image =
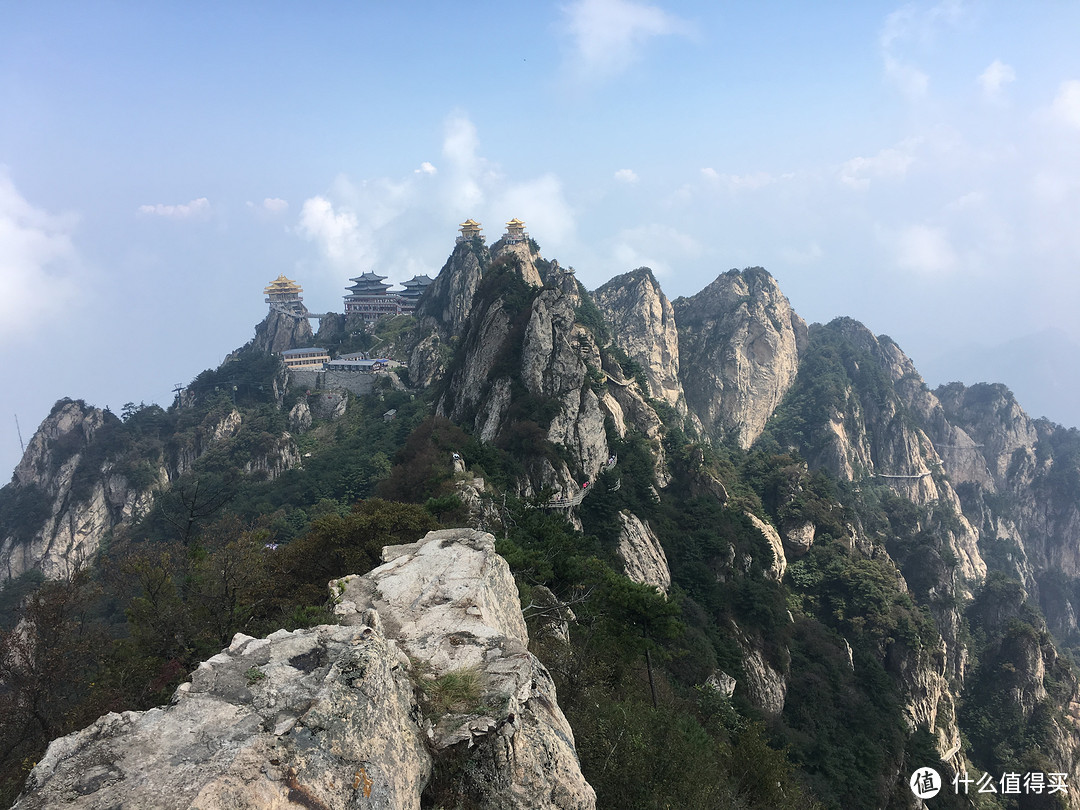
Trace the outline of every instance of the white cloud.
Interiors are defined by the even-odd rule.
[[[654,37],[672,35],[689,35],[693,30],[688,23],[656,6],[629,0],[577,0],[562,7],[567,31],[573,40],[572,69],[577,76],[592,80],[605,80],[621,73],[637,60],[645,44]]]
[[[895,147],[885,148],[872,157],[855,157],[843,164],[839,173],[841,183],[855,189],[868,189],[872,180],[899,178],[905,176],[916,160],[915,150],[922,144],[922,138],[908,138]]]
[[[794,175],[789,173],[777,175],[762,171],[738,175],[722,174],[710,167],[701,169],[702,176],[709,182],[724,187],[733,192],[758,190],[782,180],[792,179]]]
[[[565,199],[561,182],[555,175],[547,174],[536,179],[510,186],[498,196],[492,208],[507,220],[514,216],[525,221],[531,234],[537,237],[542,245],[558,248],[572,237],[575,227],[575,219],[571,208]]]
[[[617,170],[614,174],[614,179],[627,184],[636,184],[639,180],[638,175],[630,168]]]
[[[944,228],[921,224],[904,227],[895,231],[879,230],[879,239],[892,254],[896,265],[901,269],[925,276],[938,276],[950,273],[958,267],[958,258],[948,234]]]
[[[184,204],[173,205],[167,204],[141,205],[138,209],[139,215],[156,216],[178,220],[195,218],[207,215],[210,210],[210,203],[206,197],[201,197]]]
[[[450,164],[450,180],[447,190],[451,204],[466,215],[481,204],[484,198],[480,180],[484,179],[486,164],[478,155],[479,144],[476,127],[468,117],[460,113],[456,113],[448,118],[446,123],[442,151]]]
[[[433,175],[437,173],[437,168],[429,162],[425,161],[420,166],[420,167],[414,170],[414,174],[424,174]]]
[[[824,257],[824,252],[820,245],[816,241],[812,241],[804,247],[787,246],[780,249],[779,254],[782,259],[790,264],[799,265],[807,265],[814,264]]]
[[[942,27],[955,26],[966,14],[966,6],[963,0],[944,0],[932,5],[914,2],[908,3],[887,16],[878,39],[886,78],[897,87],[904,96],[913,102],[927,95],[930,81],[929,75],[915,65],[907,52],[912,48],[925,49],[932,45]]]
[[[305,201],[299,218],[299,231],[305,238],[317,243],[324,256],[337,265],[357,265],[370,256],[370,247],[361,231],[359,220],[354,211],[346,207],[336,207],[328,198],[317,196]]]
[[[41,324],[45,316],[62,309],[74,297],[78,288],[79,258],[70,239],[77,218],[70,215],[56,216],[36,208],[21,196],[4,166],[0,166],[0,280],[3,284],[4,294],[0,302],[0,340],[5,342]]]
[[[1017,80],[1015,70],[1007,64],[996,59],[979,75],[978,80],[985,98],[992,101],[997,101],[1002,98],[1004,86]]]
[[[621,231],[615,238],[611,254],[617,266],[623,268],[620,272],[642,266],[648,266],[661,276],[669,274],[680,260],[699,258],[703,252],[701,244],[693,237],[665,224],[654,223]]]
[[[1053,102],[1052,111],[1055,117],[1061,122],[1073,127],[1080,129],[1080,80],[1069,80],[1061,83],[1058,93]]]
[[[286,200],[279,198],[264,198],[262,205],[263,209],[268,212],[274,214],[282,213],[288,210],[289,206],[288,202]]]

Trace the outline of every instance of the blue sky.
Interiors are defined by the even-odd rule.
[[[1080,341],[1080,48],[1080,2],[736,3],[604,0],[519,4],[13,2],[0,0],[0,313],[0,469],[12,469],[19,455],[14,415],[28,438],[56,398],[67,395],[118,411],[126,401],[171,402],[171,390],[248,340],[265,310],[261,288],[281,272],[300,281],[312,311],[339,310],[347,278],[371,269],[396,281],[440,269],[463,218],[475,217],[493,240],[510,217],[521,217],[548,257],[573,266],[589,288],[642,264],[653,267],[670,298],[692,294],[728,268],[765,265],[808,322],[847,314],[896,339],[932,383],[993,378],[1012,386],[1029,410],[1072,425],[1080,422],[1074,354]]]

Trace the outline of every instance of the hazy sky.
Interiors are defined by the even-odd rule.
[[[521,217],[546,256],[573,266],[589,288],[642,264],[653,267],[669,297],[693,294],[727,268],[762,265],[772,272],[798,312],[811,323],[847,314],[896,339],[934,383],[969,378],[961,361],[1010,355],[1014,361],[985,371],[1016,388],[1030,348],[1033,366],[1073,369],[1072,345],[1080,342],[1080,2],[661,2],[578,0],[564,3],[0,2],[0,360],[0,480],[17,462],[16,413],[26,440],[62,395],[118,410],[126,401],[170,403],[173,389],[248,340],[266,310],[261,289],[281,272],[302,283],[310,310],[339,310],[347,279],[370,269],[395,281],[439,270],[465,217],[479,219],[492,242],[510,217]],[[1066,386],[1059,400],[1039,404],[1049,417],[1069,423],[1079,411]]]

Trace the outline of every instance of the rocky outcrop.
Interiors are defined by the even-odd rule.
[[[437,752],[469,753],[469,767],[462,767],[462,779],[469,783],[480,808],[593,808],[596,798],[579,770],[571,729],[558,706],[550,674],[527,649],[528,637],[514,580],[505,561],[494,552],[494,537],[484,532],[457,529],[431,532],[415,544],[384,548],[386,563],[363,577],[350,577],[330,585],[340,591],[336,609],[345,623],[370,622],[374,612],[384,633],[395,640],[411,659],[423,662],[430,690],[449,674],[466,672],[477,678],[480,689],[473,706],[460,706],[440,718],[429,718],[428,737]]]
[[[646,395],[665,402],[682,413],[687,411],[679,374],[680,364],[679,339],[673,306],[664,294],[649,268],[640,268],[632,272],[614,278],[592,293],[593,299],[611,329],[612,342],[642,367],[649,389]]]
[[[764,537],[768,543],[773,555],[773,561],[767,570],[769,577],[777,581],[782,580],[787,567],[787,562],[782,541],[776,529],[751,513],[746,511],[744,514],[754,526]]]
[[[807,342],[807,325],[792,309],[773,278],[762,268],[751,268],[741,272],[733,270],[722,275],[695,296],[677,299],[673,304],[679,336],[680,369],[688,406],[709,433],[715,436],[737,435],[740,446],[748,449],[760,435],[766,423],[797,376],[800,352]]]
[[[386,548],[387,563],[363,577],[350,577],[330,583],[344,624],[289,632],[280,630],[261,640],[237,634],[229,648],[202,663],[164,709],[106,715],[87,729],[54,741],[33,771],[16,809],[35,810],[57,807],[98,808],[113,806],[258,810],[301,806],[323,810],[369,807],[396,810],[440,805],[439,783],[430,781],[434,760],[455,771],[454,795],[467,794],[472,806],[493,810],[530,809],[592,810],[596,798],[579,770],[571,730],[558,707],[551,678],[530,652],[516,587],[505,562],[495,554],[492,535],[466,530],[432,532],[416,544]],[[469,705],[455,704],[433,714],[433,699],[449,674],[474,678],[477,690]]]
[[[508,243],[500,240],[492,245],[491,252],[493,259],[509,256],[513,256],[517,259],[515,263],[522,277],[531,287],[542,287],[544,282],[536,261],[541,259],[539,253],[533,251],[532,246],[528,241]]]
[[[293,632],[279,631],[261,640],[237,634],[230,647],[202,664],[178,690],[170,706],[143,712],[109,713],[85,730],[54,741],[32,772],[16,809],[45,810],[61,806],[75,808],[132,807],[264,810],[302,806],[312,808],[420,808],[420,792],[433,767],[418,724],[408,662],[383,635],[366,626],[327,626]]]
[[[671,576],[666,555],[662,546],[649,525],[631,512],[624,510],[617,513],[620,525],[617,553],[623,562],[625,575],[637,583],[654,586],[667,595],[671,585]]]
[[[308,345],[313,342],[314,336],[308,319],[294,316],[277,310],[270,310],[266,317],[256,327],[254,346],[258,350],[271,354],[276,354],[282,351]]]

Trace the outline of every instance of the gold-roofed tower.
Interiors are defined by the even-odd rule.
[[[294,281],[281,274],[263,290],[266,295],[265,302],[269,304],[271,309],[276,309],[298,314],[304,312],[304,306],[302,302],[302,287]]]
[[[503,244],[516,244],[528,241],[529,235],[525,230],[525,223],[516,217],[506,223],[506,231],[502,238]]]
[[[456,243],[460,243],[468,241],[481,236],[481,224],[470,218],[460,224],[460,235],[456,238]]]

